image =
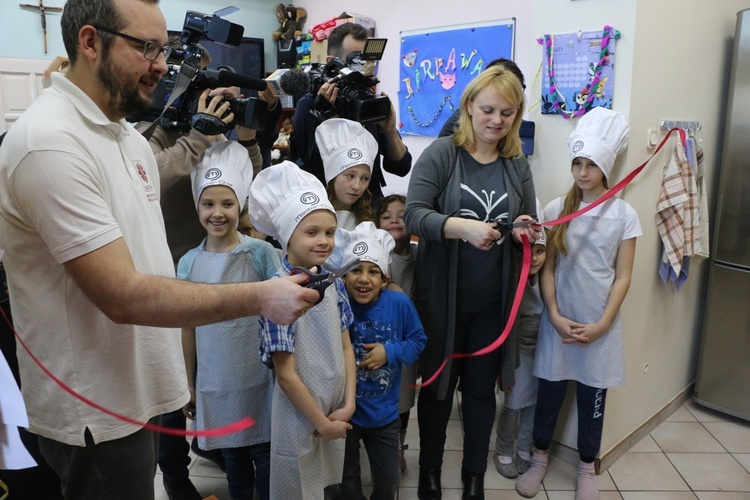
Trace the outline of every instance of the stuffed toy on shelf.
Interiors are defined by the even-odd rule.
[[[276,5],[276,11],[277,19],[280,25],[279,29],[273,32],[272,37],[274,41],[295,39],[298,36],[302,35],[305,21],[307,17],[307,13],[305,9],[296,7],[291,4],[284,5],[283,3]]]

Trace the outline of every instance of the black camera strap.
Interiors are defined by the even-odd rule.
[[[148,141],[156,128],[156,127],[160,122],[161,118],[174,101],[178,98],[185,92],[196,75],[198,71],[198,69],[186,64],[181,64],[177,81],[173,90],[161,113],[142,134]]]

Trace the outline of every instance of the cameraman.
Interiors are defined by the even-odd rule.
[[[386,120],[364,126],[378,142],[379,150],[372,169],[372,176],[369,187],[373,203],[383,197],[382,188],[385,184],[379,156],[383,155],[383,170],[401,177],[407,176],[411,168],[412,159],[398,132],[395,112],[391,103],[391,112]],[[315,175],[325,186],[325,180],[322,160],[315,141],[315,133],[318,123],[311,113],[316,96],[309,92],[298,101],[293,118],[294,132],[292,140],[303,169]],[[350,53],[363,50],[367,39],[367,32],[360,24],[346,23],[334,28],[328,39],[328,59],[337,58],[345,61]],[[324,95],[330,103],[335,103],[338,93],[338,89],[335,84],[324,83],[317,93]]]
[[[204,153],[213,143],[227,140],[224,135],[206,135],[195,129],[185,132],[170,130],[158,124],[149,139],[149,143],[154,153],[159,170],[161,182],[161,204],[166,228],[168,244],[175,264],[187,250],[199,245],[205,235],[205,231],[195,216],[195,206],[193,201],[190,174],[200,162]],[[199,98],[197,112],[210,114],[219,118],[225,123],[229,123],[234,117],[232,113],[224,116],[229,106],[227,99],[239,96],[239,88],[228,88],[206,89]],[[263,161],[255,130],[240,126],[235,127],[238,142],[246,147],[253,165],[254,175],[261,170]],[[203,69],[207,67],[211,61],[209,53],[203,48],[200,62]],[[149,128],[151,122],[143,121],[136,124],[136,128],[140,133]],[[175,37],[169,42],[179,44],[179,39]],[[178,64],[182,61],[170,60],[169,63]]]
[[[161,180],[161,203],[167,237],[167,242],[175,264],[186,251],[199,245],[205,236],[205,231],[196,215],[190,178],[190,174],[201,161],[205,152],[213,143],[227,140],[224,135],[206,135],[193,128],[188,132],[170,130],[158,124],[149,139],[149,143],[154,153]],[[184,438],[160,433],[158,463],[162,472],[164,487],[170,500],[198,500],[203,498],[189,479],[190,446]],[[199,98],[197,112],[212,115],[229,124],[235,116],[231,113],[226,114],[229,104],[228,99],[239,96],[239,88],[227,88],[205,89]],[[238,142],[247,148],[254,170],[253,176],[260,171],[263,161],[256,136],[256,130],[236,125],[235,129]],[[162,416],[162,426],[184,429],[187,424],[183,411],[179,409]],[[204,452],[200,455],[214,461],[223,469],[222,453]],[[204,69],[211,64],[210,54],[203,47],[200,63]],[[150,122],[144,121],[136,124],[136,129],[141,133],[150,127]],[[173,37],[169,43],[179,44],[179,37]],[[179,60],[170,60],[169,63],[180,64]]]

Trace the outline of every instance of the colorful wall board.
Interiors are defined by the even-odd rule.
[[[399,129],[402,134],[437,136],[443,124],[459,106],[460,98],[466,84],[491,61],[500,57],[514,59],[514,18],[472,24],[405,32],[401,32],[399,104],[400,121]]]

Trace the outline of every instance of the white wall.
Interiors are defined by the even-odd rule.
[[[235,0],[231,2],[224,0],[192,0],[188,2],[180,0],[161,0],[160,6],[166,18],[168,30],[181,30],[187,9],[210,14],[230,4],[240,8],[239,12],[226,16],[227,20],[245,27],[245,36],[264,38],[266,68],[270,71],[276,68],[276,48],[271,36],[272,32],[278,28],[275,11],[278,2],[274,0]],[[18,2],[6,2],[0,10],[0,57],[52,59],[57,55],[65,55],[65,51],[60,30],[60,13],[47,12],[47,28],[48,54],[44,55],[40,14],[36,11],[18,8]],[[47,0],[46,5],[63,7],[65,0]]]

